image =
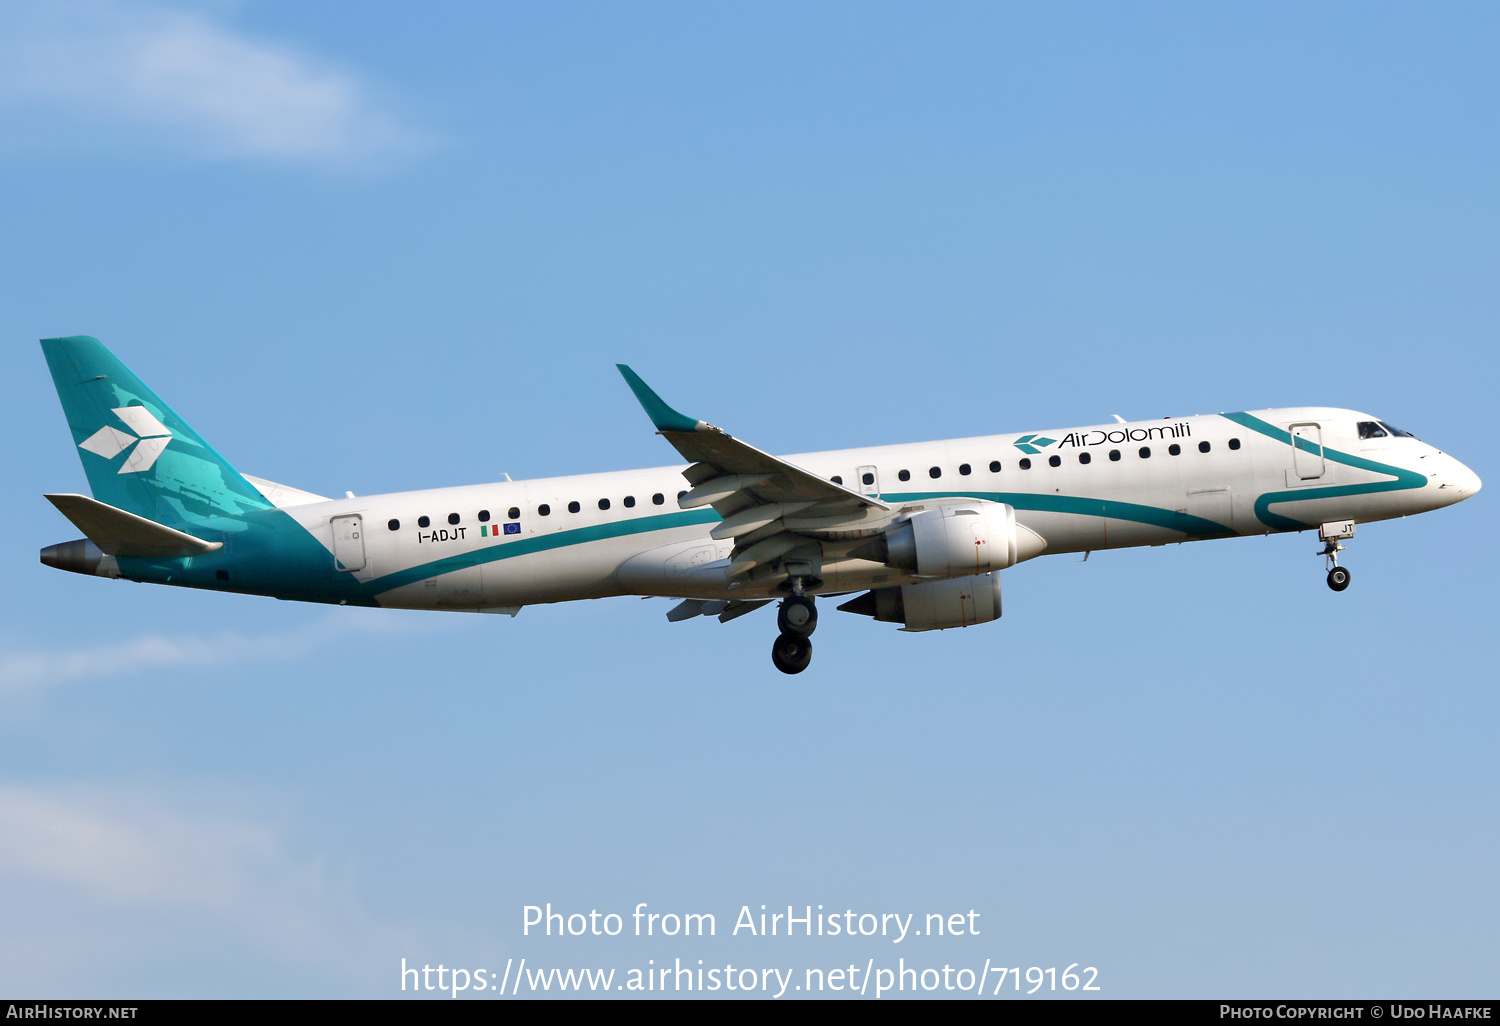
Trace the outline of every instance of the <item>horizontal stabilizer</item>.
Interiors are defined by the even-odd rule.
[[[82,495],[74,494],[58,494],[44,496],[92,541],[103,553],[113,556],[127,556],[161,558],[177,558],[199,555],[222,548],[222,542],[209,542]]]

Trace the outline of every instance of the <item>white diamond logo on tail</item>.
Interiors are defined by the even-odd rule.
[[[151,467],[171,440],[170,436],[164,437],[150,437],[142,439],[132,451],[124,464],[117,473],[122,474],[143,472]]]
[[[117,473],[121,474],[142,472],[151,468],[172,439],[171,432],[152,414],[140,405],[112,409],[114,414],[137,433],[133,435],[108,426],[102,428],[78,446],[107,459],[112,459],[134,444],[133,449]]]
[[[143,437],[164,436],[170,436],[170,431],[146,409],[140,406],[128,406],[112,410],[118,417],[139,436]]]
[[[107,459],[112,459],[136,441],[136,437],[111,427],[105,426],[78,446]]]

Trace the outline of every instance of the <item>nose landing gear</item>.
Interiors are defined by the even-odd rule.
[[[1340,539],[1352,538],[1355,531],[1354,521],[1345,521],[1320,525],[1319,535],[1325,544],[1319,554],[1324,556],[1328,570],[1327,583],[1330,589],[1336,592],[1341,592],[1349,587],[1351,576],[1349,570],[1338,565],[1338,553],[1346,548]]]
[[[1347,568],[1335,566],[1328,572],[1327,579],[1328,587],[1337,592],[1341,592],[1349,586],[1351,574]]]
[[[791,593],[778,606],[777,623],[780,633],[772,646],[772,661],[776,668],[786,674],[800,673],[809,665],[812,654],[810,636],[817,627],[817,614],[814,597],[805,594],[803,578],[796,577],[791,580]]]

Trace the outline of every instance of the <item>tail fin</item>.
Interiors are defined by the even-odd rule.
[[[236,520],[249,511],[274,507],[166,404],[97,340],[88,335],[40,340],[94,497],[103,503],[162,524],[192,528],[233,529],[223,520]]]

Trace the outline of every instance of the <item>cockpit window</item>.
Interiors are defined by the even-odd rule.
[[[1378,422],[1358,422],[1358,434],[1361,439],[1370,439],[1387,437],[1388,433],[1382,427]]]
[[[1411,438],[1416,439],[1416,436],[1411,433],[1395,427],[1386,422],[1380,422],[1380,425],[1390,432],[1393,436]]]

